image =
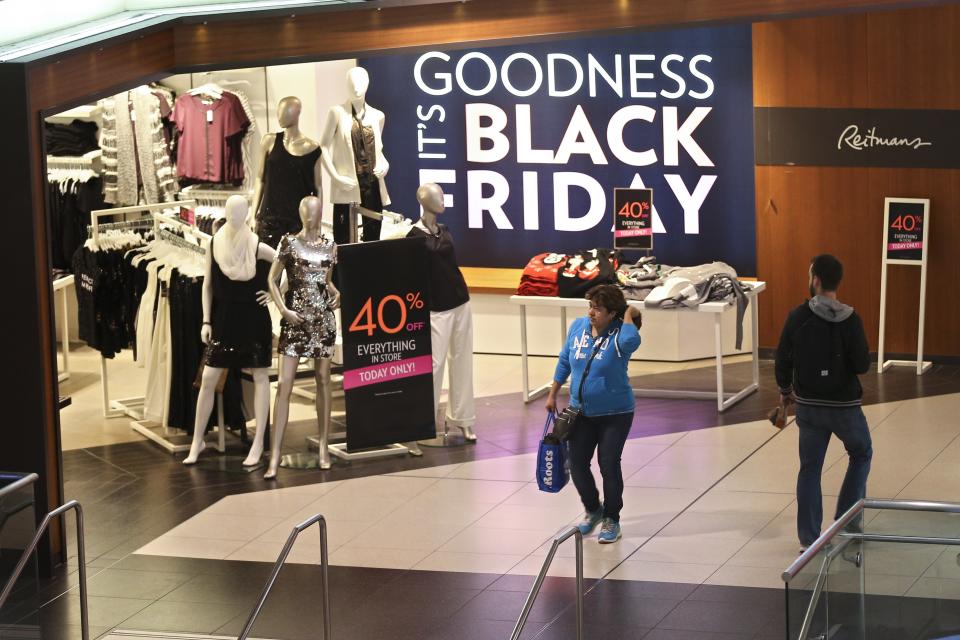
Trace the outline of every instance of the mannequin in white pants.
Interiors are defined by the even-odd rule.
[[[261,242],[245,223],[249,205],[244,197],[236,195],[228,198],[225,209],[225,223],[216,233],[206,256],[206,272],[202,289],[203,322],[200,339],[207,345],[206,362],[201,377],[192,445],[184,465],[194,464],[205,447],[204,434],[213,407],[216,388],[225,368],[242,367],[251,369],[255,387],[254,409],[257,429],[253,444],[243,464],[247,466],[256,465],[261,458],[269,410],[269,367],[271,363],[272,336],[269,313],[256,296],[266,288],[267,274],[276,254],[272,248]]]
[[[438,184],[428,183],[418,188],[417,198],[422,207],[421,219],[413,226],[408,237],[425,237],[430,257],[430,272],[431,335],[434,388],[434,413],[437,414],[445,367],[449,360],[449,397],[446,413],[447,423],[460,428],[466,440],[474,442],[475,408],[473,386],[473,347],[472,316],[466,284],[457,264],[451,235],[446,226],[439,223],[436,217],[445,211],[444,193]]]

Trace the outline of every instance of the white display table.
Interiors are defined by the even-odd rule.
[[[766,289],[765,282],[745,282],[751,323],[752,382],[738,392],[725,392],[723,385],[723,366],[722,321],[724,313],[734,303],[720,302],[706,302],[695,308],[684,307],[669,309],[643,307],[643,302],[631,301],[642,309],[644,314],[667,314],[706,313],[713,314],[717,391],[650,389],[634,389],[635,394],[640,397],[697,399],[716,399],[718,412],[723,412],[757,390],[759,383],[758,324],[757,295]],[[589,304],[585,299],[571,298],[524,296],[515,295],[510,297],[510,302],[520,306],[523,400],[527,403],[546,394],[551,385],[551,381],[531,391],[529,384],[526,307],[548,307],[560,309],[561,337],[566,340],[567,326],[567,309],[587,310]]]

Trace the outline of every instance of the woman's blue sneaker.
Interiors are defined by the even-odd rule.
[[[584,517],[584,518],[577,526],[583,536],[586,536],[593,532],[593,531],[602,519],[603,510],[600,508],[593,512],[587,512]]]
[[[621,527],[619,523],[609,518],[604,518],[598,538],[598,542],[601,544],[606,544],[613,543],[620,539],[621,535]]]

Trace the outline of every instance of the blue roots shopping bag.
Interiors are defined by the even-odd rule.
[[[570,476],[567,443],[560,441],[554,436],[548,432],[555,419],[555,414],[551,411],[547,417],[538,451],[536,475],[538,487],[542,492],[559,493],[569,480]]]

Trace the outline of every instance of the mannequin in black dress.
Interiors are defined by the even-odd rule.
[[[302,105],[297,97],[285,97],[278,103],[277,116],[282,131],[265,135],[261,143],[263,156],[259,175],[255,186],[252,210],[255,214],[257,234],[263,242],[275,249],[284,235],[298,233],[302,227],[298,210],[301,201],[305,196],[321,194],[322,190],[321,152],[319,143],[305,136],[299,129],[299,121]]]
[[[190,451],[183,464],[194,464],[205,447],[204,434],[213,406],[216,387],[224,370],[231,367],[250,368],[254,379],[255,397],[256,436],[244,464],[250,466],[257,464],[261,457],[269,412],[270,389],[268,372],[272,361],[272,327],[268,309],[261,304],[258,294],[268,289],[267,280],[270,267],[276,255],[275,250],[259,240],[246,224],[248,209],[246,198],[235,194],[226,201],[225,223],[216,233],[207,252],[206,272],[202,289],[203,324],[200,339],[207,345],[197,405],[194,435]]]

